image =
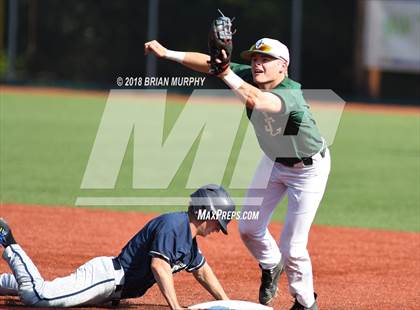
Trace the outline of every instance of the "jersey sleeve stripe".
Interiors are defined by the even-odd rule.
[[[158,256],[164,259],[169,263],[170,263],[170,259],[166,256],[163,254],[156,251],[149,251],[149,255],[153,256],[154,257]]]
[[[206,261],[204,257],[202,257],[202,259],[200,263],[196,266],[192,268],[186,270],[189,272],[196,270],[200,268],[204,265],[205,261]]]

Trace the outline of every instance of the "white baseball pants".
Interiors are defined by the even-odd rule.
[[[311,261],[307,249],[308,238],[311,225],[325,190],[330,169],[330,156],[328,148],[323,158],[319,153],[313,156],[313,165],[309,166],[289,167],[273,161],[264,155],[257,169],[250,187],[245,198],[243,211],[259,211],[259,216],[257,220],[239,220],[239,229],[241,237],[247,248],[258,261],[263,269],[271,269],[282,261],[288,280],[290,294],[297,298],[300,303],[306,307],[310,307],[314,302],[314,293]],[[279,247],[267,228],[276,206],[287,193],[288,197],[288,207]],[[246,201],[251,201],[252,197],[259,197],[263,198],[261,205],[256,206]]]
[[[58,278],[52,281],[45,281],[32,261],[18,244],[14,244],[9,246],[4,250],[3,257],[9,265],[14,274],[2,274],[0,277],[0,293],[5,294],[19,295],[24,304],[39,307],[70,307],[80,305],[92,305],[104,303],[113,299],[116,286],[123,281],[124,273],[123,269],[115,270],[111,257],[98,257],[91,260],[81,266],[73,273],[69,276]]]

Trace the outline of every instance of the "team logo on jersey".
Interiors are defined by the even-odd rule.
[[[172,267],[172,272],[174,273],[186,268],[188,266],[181,261],[176,261],[174,265]]]
[[[275,124],[275,120],[273,117],[269,116],[267,112],[262,112],[263,116],[264,114],[264,119],[265,123],[266,123],[264,127],[265,131],[271,135],[272,136],[276,136],[280,134],[282,130],[282,128],[280,127],[274,129],[273,126],[274,122]]]

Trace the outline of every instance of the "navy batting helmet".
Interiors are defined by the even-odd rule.
[[[221,186],[213,184],[208,184],[198,189],[190,195],[191,198],[188,212],[194,215],[196,219],[202,220],[213,219],[217,219],[224,234],[227,234],[227,226],[233,216],[235,209],[235,204],[225,189]],[[197,218],[200,213],[204,214],[204,218]]]

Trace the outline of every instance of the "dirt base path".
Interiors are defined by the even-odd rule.
[[[81,90],[65,88],[53,87],[16,86],[5,85],[0,84],[0,90],[7,94],[22,94],[39,95],[43,96],[48,95],[55,96],[82,97],[101,98],[105,99],[109,95],[109,91],[91,90]],[[380,104],[376,103],[372,104],[361,102],[346,102],[345,111],[360,112],[378,114],[386,114],[411,115],[420,116],[420,106],[407,106],[395,104]],[[173,94],[169,97],[174,101],[186,103],[188,96]],[[233,102],[238,103],[238,100],[229,100],[225,99],[222,104],[228,104]],[[209,102],[215,104],[214,99],[210,99]],[[201,99],[204,103],[207,100]]]
[[[420,234],[357,229],[314,226],[311,232],[309,248],[313,263],[315,287],[318,294],[320,309],[418,309],[420,302],[420,255]],[[6,218],[13,229],[15,237],[39,268],[42,275],[49,280],[55,277],[69,274],[80,265],[95,256],[116,255],[125,244],[152,216],[133,212],[120,212],[74,208],[29,206],[7,204],[0,206],[0,216]],[[256,263],[250,256],[240,239],[235,221],[230,227],[230,233],[227,237],[221,234],[198,240],[201,249],[221,281],[230,298],[257,302],[260,272]],[[181,272],[175,276],[175,284],[180,302],[185,305],[213,300],[187,272]],[[119,308],[154,309],[168,309],[156,285],[144,297],[123,302]],[[280,282],[280,294],[274,305],[274,309],[290,309],[293,300],[287,291],[287,279],[283,276]],[[21,308],[22,304],[17,297],[0,296],[0,308]],[[274,235],[278,237],[282,226],[278,224],[271,224],[270,229]],[[10,272],[9,266],[1,259],[0,264],[0,273]]]

